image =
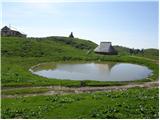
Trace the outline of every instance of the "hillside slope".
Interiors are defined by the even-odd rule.
[[[97,45],[91,41],[78,39],[74,38],[60,37],[56,37],[38,38],[27,38],[9,37],[2,37],[2,47],[1,52],[2,50],[2,56],[11,56],[30,57],[40,57],[49,56],[53,56],[57,57],[62,55],[71,56],[82,56],[86,54],[87,52],[88,51],[94,49]]]
[[[43,57],[47,56],[56,57],[60,57],[64,56],[69,57],[82,57],[88,55],[88,53],[93,54],[91,55],[96,56],[98,55],[94,54],[93,49],[95,49],[97,45],[97,44],[91,41],[75,38],[62,37],[56,36],[51,36],[53,37],[37,38],[30,38],[10,37],[2,37],[1,44],[2,45],[1,50],[2,56],[11,56],[30,57]],[[140,54],[134,54],[137,56],[146,57],[152,59],[157,59],[158,61],[159,54],[159,50],[157,49],[144,49],[144,53],[143,54],[139,53]],[[129,50],[129,48],[121,46],[116,45],[115,48],[118,52],[119,55],[130,55]]]
[[[142,54],[143,53],[134,54],[134,55],[142,57],[151,58],[149,59],[154,59],[158,60],[159,58],[159,50],[157,49],[150,48],[148,49],[144,49],[144,53]],[[131,49],[126,47],[116,45],[116,46],[113,47],[118,51],[118,53],[121,55],[130,55],[129,49]]]

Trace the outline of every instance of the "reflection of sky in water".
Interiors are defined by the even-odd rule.
[[[121,63],[117,64],[109,63],[102,64],[96,63],[85,63],[81,64],[57,64],[56,68],[54,69],[51,68],[51,69],[35,71],[33,73],[44,77],[51,78],[61,79],[80,80],[89,80],[106,81],[124,81],[133,80],[142,79],[146,77],[151,74],[152,71],[147,68],[148,67],[133,64]]]

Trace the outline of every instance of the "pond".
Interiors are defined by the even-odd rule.
[[[45,63],[37,65],[31,68],[30,71],[34,74],[44,77],[48,78],[52,78],[66,80],[64,79],[71,80],[85,80],[104,81],[124,81],[139,80],[147,77],[152,74],[152,70],[148,69],[147,67],[135,64],[125,63],[113,63],[107,62],[109,63],[56,63],[58,64],[52,63]]]

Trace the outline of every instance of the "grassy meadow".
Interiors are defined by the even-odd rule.
[[[131,82],[135,83],[140,83],[154,81],[158,79],[159,73],[158,62],[159,50],[153,49],[145,49],[143,54],[129,55],[129,48],[118,46],[114,46],[119,53],[120,54],[111,56],[105,55],[99,55],[94,53],[93,49],[98,45],[88,40],[84,40],[76,38],[61,37],[53,36],[54,37],[38,38],[30,38],[8,37],[1,37],[1,77],[2,95],[23,94],[30,93],[28,94],[45,92],[49,89],[29,89],[24,87],[57,85],[59,86],[78,87],[82,86],[81,81],[66,80],[50,79],[34,75],[28,71],[31,67],[40,63],[51,62],[63,62],[67,61],[82,62],[90,61],[97,62],[105,62],[105,61],[133,63],[147,66],[148,67],[153,70],[153,74],[148,78],[141,80],[137,80]],[[80,94],[63,95],[43,96],[25,97],[19,98],[2,98],[2,104],[1,108],[2,118],[147,118],[158,118],[158,88],[148,88],[142,89],[138,88],[135,88],[124,91],[90,93]],[[102,82],[87,80],[83,84],[83,86],[101,86],[124,85],[130,83],[132,83],[128,81],[122,82]],[[7,88],[10,87],[12,88],[21,87],[24,89],[20,91],[16,90],[3,90],[3,88]]]
[[[139,118],[147,119],[151,119],[158,118],[159,103],[158,101],[159,97],[158,92],[158,88],[147,89],[139,88],[134,88],[126,91],[106,92],[89,93],[83,94],[58,95],[48,96],[39,96],[19,98],[6,98],[2,99],[2,118],[33,118],[31,119],[40,118],[48,119],[59,118],[80,118],[78,119],[87,118],[91,119],[95,118],[104,119],[104,118],[113,119],[119,118],[123,119],[127,118],[134,119]]]

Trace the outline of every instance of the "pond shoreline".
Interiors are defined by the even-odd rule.
[[[2,82],[1,86],[2,88],[7,87],[22,87],[45,86],[59,86],[76,87],[80,87],[81,85],[80,81],[67,80],[63,81],[58,79],[50,79],[38,76],[39,75],[34,75],[29,71],[28,71],[31,67],[40,63],[47,63],[52,61],[57,62],[62,62],[60,61],[62,60],[56,61],[52,59],[44,58],[39,59],[35,58],[29,58],[26,60],[19,58],[18,67],[23,71],[17,74],[21,77],[18,81],[13,80],[13,81],[10,80],[6,82],[5,79],[9,80],[8,79],[7,77],[3,77],[6,78],[3,80],[2,78]],[[100,86],[112,86],[116,85],[116,86],[129,84],[130,83],[138,83],[149,82],[157,80],[159,73],[158,60],[154,60],[141,57],[131,56],[120,56],[113,59],[107,58],[109,59],[103,59],[99,61],[92,59],[94,60],[87,60],[89,61],[84,60],[73,61],[75,62],[119,62],[136,64],[144,66],[146,66],[150,69],[153,70],[153,74],[147,78],[146,79],[129,81],[118,82],[114,82],[90,81],[86,81],[84,86],[95,86],[93,87]],[[9,62],[9,63],[7,62],[7,65],[12,63],[13,65],[16,60],[16,66],[14,67],[17,67],[17,58],[5,57],[7,58],[2,58],[5,60],[3,61],[12,61],[11,63]],[[61,61],[63,62],[70,62],[70,61]],[[18,76],[13,76],[13,78],[16,78]],[[23,80],[23,78],[24,76],[25,80]],[[22,78],[22,82],[21,80]]]

